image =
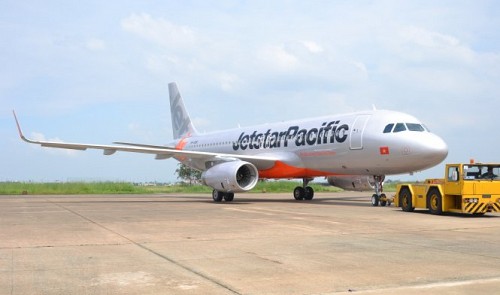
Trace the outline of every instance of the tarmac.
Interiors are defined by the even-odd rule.
[[[435,216],[423,211],[408,213],[394,207],[372,207],[368,192],[317,193],[313,201],[295,201],[291,194],[237,194],[233,203],[213,203],[210,195],[150,195],[0,196],[0,294],[423,294],[500,294],[500,215],[489,213],[481,217],[456,215]]]

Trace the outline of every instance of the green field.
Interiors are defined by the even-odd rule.
[[[74,182],[52,183],[15,182],[0,182],[0,195],[20,195],[24,194],[33,195],[56,195],[89,194],[141,194],[164,193],[211,193],[212,189],[208,187],[200,185],[175,185],[141,186],[125,182]],[[251,192],[256,193],[282,193],[292,192],[295,187],[301,182],[287,181],[267,181],[265,182],[259,182]],[[311,183],[310,185],[314,188],[315,192],[337,192],[342,191],[342,189],[322,184]],[[384,186],[385,191],[395,191],[395,184],[392,183]]]

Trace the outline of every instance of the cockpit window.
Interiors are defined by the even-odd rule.
[[[414,123],[406,123],[408,130],[412,131],[416,131],[421,132],[425,131],[424,127],[420,124]]]
[[[424,131],[430,132],[425,125],[417,123],[390,123],[385,126],[383,133],[395,133],[400,132],[407,131],[426,132]]]
[[[389,133],[391,132],[394,125],[393,123],[389,124],[384,128],[383,134],[384,133]]]
[[[393,131],[394,132],[401,132],[406,130],[406,127],[404,123],[397,123]]]

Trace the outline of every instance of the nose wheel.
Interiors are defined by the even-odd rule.
[[[375,194],[372,195],[371,200],[372,206],[383,206],[390,205],[390,202],[386,196],[383,192],[383,182],[386,176],[382,175],[376,175],[374,176],[375,184]]]

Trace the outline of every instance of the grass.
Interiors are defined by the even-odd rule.
[[[47,195],[51,194],[55,195],[66,194],[109,194],[120,193],[124,194],[129,193],[140,193],[137,187],[130,183],[104,182],[87,183],[83,182],[53,183],[43,183],[21,182],[4,182],[0,184],[0,194],[3,195],[30,194],[36,194]]]
[[[90,194],[140,194],[163,193],[211,193],[212,189],[210,187],[199,185],[187,185],[155,186],[138,186],[131,183],[123,182],[75,182],[51,183],[14,182],[0,182],[0,195],[20,195],[24,194],[35,195],[67,195]],[[255,188],[249,192],[258,193],[291,193],[296,186],[301,182],[289,181],[267,181],[265,182],[259,182]],[[343,190],[341,189],[326,185],[315,183],[310,183],[315,192],[338,192]],[[387,192],[395,191],[395,184],[391,183],[384,186],[384,190]]]

